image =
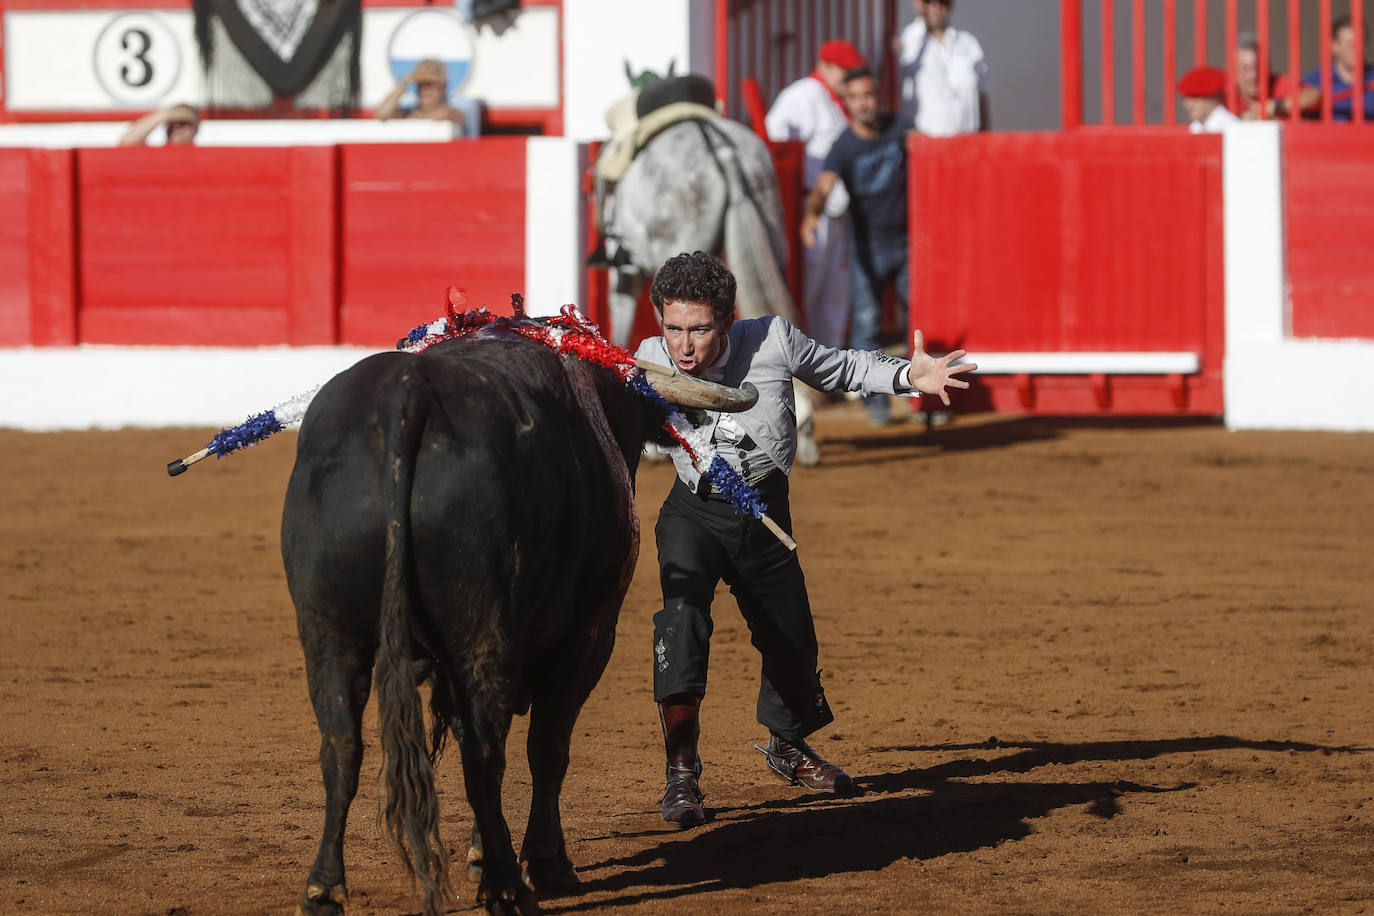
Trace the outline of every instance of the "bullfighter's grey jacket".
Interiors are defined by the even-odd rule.
[[[900,384],[899,377],[910,362],[875,351],[841,350],[820,345],[782,318],[773,316],[735,321],[730,329],[726,350],[703,377],[735,388],[747,381],[758,387],[759,400],[750,410],[730,415],[756,447],[786,473],[790,471],[797,451],[797,427],[793,377],[821,391],[857,391],[865,395],[909,393],[913,390]],[[635,357],[676,369],[662,336],[644,339]],[[695,492],[701,480],[682,447],[669,449],[680,478]],[[746,447],[733,454],[721,452],[747,479],[757,476],[750,472]],[[707,410],[707,422],[714,436],[722,414]]]

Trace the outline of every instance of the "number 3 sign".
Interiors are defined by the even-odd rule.
[[[104,91],[117,102],[137,107],[155,104],[163,98],[176,82],[181,68],[181,50],[175,36],[163,21],[155,15],[139,12],[116,15],[101,31],[94,48],[94,67],[96,75]]]

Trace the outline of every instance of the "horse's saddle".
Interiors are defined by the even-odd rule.
[[[618,181],[625,173],[637,152],[656,135],[671,125],[688,120],[713,120],[721,116],[716,108],[713,84],[703,76],[690,75],[659,80],[621,99],[607,110],[605,118],[612,135],[599,154],[596,165],[597,174],[607,182]]]

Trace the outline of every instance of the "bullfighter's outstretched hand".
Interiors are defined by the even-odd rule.
[[[945,406],[951,404],[947,388],[969,388],[969,382],[956,376],[977,370],[977,365],[973,363],[950,364],[966,355],[966,350],[957,349],[941,357],[933,357],[925,352],[923,334],[919,329],[913,333],[913,352],[909,374],[909,384],[924,394],[937,394]]]

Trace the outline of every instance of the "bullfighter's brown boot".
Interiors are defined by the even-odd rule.
[[[697,748],[699,733],[699,697],[679,693],[659,703],[660,719],[664,734],[666,758],[666,785],[662,803],[662,814],[665,821],[683,828],[698,826],[705,821],[703,802],[704,796],[698,785],[702,767]]]
[[[805,741],[790,743],[772,734],[766,746],[755,745],[756,749],[764,753],[769,769],[791,784],[814,790],[832,790],[836,792],[847,792],[853,790],[853,781],[841,768],[825,760]]]

